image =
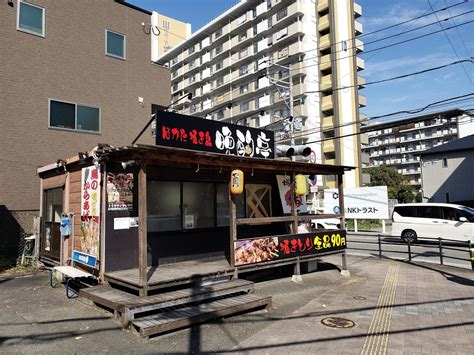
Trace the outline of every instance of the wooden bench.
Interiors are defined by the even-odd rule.
[[[50,277],[50,285],[53,289],[55,287],[53,279],[55,273],[59,273],[63,275],[66,279],[66,296],[69,298],[77,297],[79,293],[70,287],[70,282],[74,280],[78,280],[79,282],[83,279],[91,278],[95,280],[96,276],[93,273],[85,271],[74,266],[76,264],[80,264],[88,267],[93,270],[97,270],[97,258],[89,254],[83,253],[76,250],[73,250],[71,258],[71,266],[56,266],[51,270]]]

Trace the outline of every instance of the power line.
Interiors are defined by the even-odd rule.
[[[465,62],[474,63],[474,59],[465,59],[453,62],[443,65],[436,67],[434,67],[415,72],[401,75],[389,78],[368,82],[363,85],[370,85],[382,83],[409,77],[414,76],[433,71],[445,68],[454,65],[460,64]],[[330,90],[322,90],[308,91],[304,94],[327,92],[331,91],[332,92],[349,88],[354,87],[359,87],[358,83],[357,85],[353,85],[342,87],[335,88]]]
[[[458,60],[460,60],[460,58],[457,52],[446,31],[448,28],[445,29],[441,23],[441,22],[438,17],[437,14],[434,14],[445,36]],[[474,83],[471,77],[468,73],[466,69],[463,64],[461,64],[466,75],[471,84],[474,85]],[[431,0],[427,0],[429,5],[434,12],[434,9],[430,1]],[[454,22],[456,26],[456,24],[454,21],[453,24]]]
[[[419,113],[429,108],[436,104],[445,102],[460,98],[468,97],[470,96],[474,96],[474,92],[472,93],[466,94],[438,101],[428,104],[421,108],[410,110],[404,110],[382,115],[376,116],[371,117],[364,122],[378,119],[383,118],[390,117],[401,114],[414,114]],[[315,141],[305,142],[305,144],[320,143],[326,141],[344,138],[369,132],[372,130],[364,130],[364,132],[355,132],[348,134],[332,137],[320,139]],[[360,121],[358,122],[354,121],[347,124],[361,123]]]
[[[457,32],[460,39],[466,52],[469,57],[470,55],[465,42],[458,28],[457,27],[456,32]],[[445,0],[443,0],[446,6],[448,6],[447,1]],[[456,23],[456,21],[455,23],[454,18],[452,18],[451,20],[455,25]],[[452,16],[451,11],[448,9],[449,14]]]

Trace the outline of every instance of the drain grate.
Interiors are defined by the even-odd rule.
[[[362,296],[354,296],[353,299],[358,300],[366,300],[366,297]]]
[[[328,317],[322,319],[321,322],[323,325],[334,328],[353,328],[356,324],[351,320],[343,318],[335,317]]]

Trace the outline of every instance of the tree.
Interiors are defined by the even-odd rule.
[[[365,168],[364,173],[370,174],[371,178],[370,186],[387,186],[388,194],[389,199],[397,199],[401,203],[421,202],[421,196],[415,195],[411,186],[403,183],[403,176],[396,171],[396,169],[382,165],[375,167]]]
[[[391,199],[397,199],[400,188],[402,181],[402,176],[393,168],[388,167],[384,165],[380,165],[382,166],[366,168],[365,167],[364,172],[370,174],[371,178],[370,186],[387,186],[388,190],[388,197]]]

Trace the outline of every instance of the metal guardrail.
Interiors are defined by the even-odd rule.
[[[450,259],[470,262],[472,271],[474,271],[474,243],[467,241],[463,241],[441,238],[430,238],[418,237],[417,242],[413,243],[409,241],[408,242],[400,241],[394,241],[392,240],[388,242],[383,240],[384,235],[380,234],[376,234],[377,238],[377,241],[354,241],[353,243],[378,245],[378,257],[382,259],[384,251],[392,253],[399,253],[403,254],[408,253],[408,258],[410,262],[412,259],[412,246],[418,246],[428,248],[434,248],[438,249],[440,264],[444,265],[444,259]],[[443,250],[465,251],[469,254],[469,258],[467,259],[447,255],[443,254]],[[383,250],[383,245],[406,245],[408,251],[387,250]],[[348,249],[361,250],[366,250],[368,249],[352,248],[349,246],[351,241],[349,232],[347,236],[348,242]],[[421,244],[420,241],[430,242],[433,244]],[[389,235],[384,237],[390,237]]]

